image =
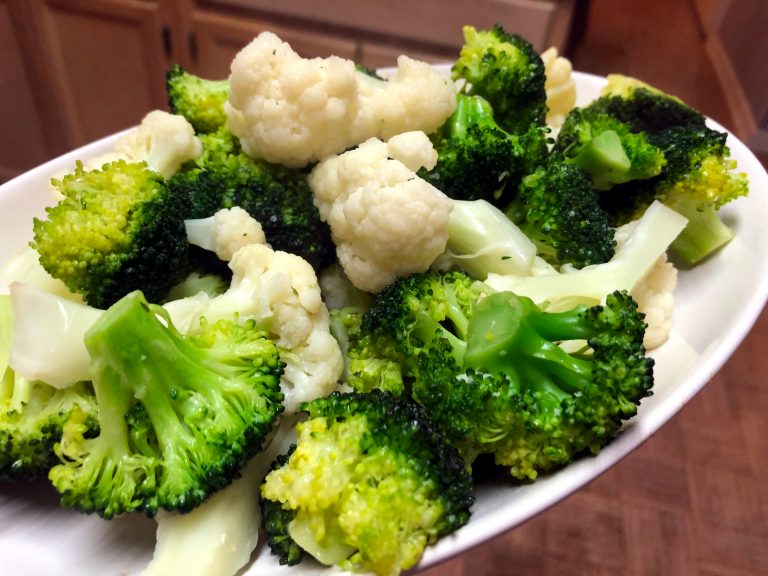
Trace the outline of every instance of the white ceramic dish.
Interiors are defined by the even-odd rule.
[[[670,340],[653,354],[657,361],[655,394],[642,403],[639,413],[597,457],[585,458],[531,485],[514,487],[504,482],[479,485],[471,523],[425,552],[422,567],[432,565],[515,527],[563,499],[620,461],[671,418],[719,369],[745,337],[765,304],[768,288],[768,229],[763,225],[768,215],[768,176],[758,161],[741,142],[731,136],[728,144],[741,169],[750,176],[751,194],[722,209],[725,219],[736,229],[737,237],[715,257],[694,269],[680,272],[674,314],[674,328]],[[154,543],[154,522],[138,515],[107,522],[58,507],[56,494],[43,482],[28,487],[0,485],[0,573],[16,576],[38,576],[67,573],[80,576],[139,575],[151,557]],[[74,166],[75,160],[106,152],[114,140],[115,135],[76,150],[34,169],[0,187],[0,263],[4,262],[31,237],[31,217],[41,215],[50,198],[46,187],[51,175]],[[242,575],[327,573],[310,562],[294,568],[280,567],[261,543],[250,566],[242,571]],[[576,72],[580,104],[596,96],[604,79]]]

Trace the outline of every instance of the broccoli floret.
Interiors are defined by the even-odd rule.
[[[199,136],[203,144],[203,153],[193,161],[188,163],[170,179],[169,185],[182,199],[185,207],[184,214],[187,219],[207,218],[222,208],[241,207],[261,224],[269,244],[275,249],[299,255],[308,261],[318,271],[331,262],[336,254],[328,225],[322,221],[307,182],[307,171],[284,167],[248,157],[241,149],[239,142],[226,127],[215,132]]]
[[[418,355],[439,335],[456,347],[451,354],[458,359],[464,355],[465,338],[472,305],[483,291],[483,286],[463,271],[456,271],[419,273],[399,279],[380,292],[369,309],[362,315],[359,327],[352,326],[348,333],[349,343],[346,354],[348,363],[347,384],[360,392],[380,387],[397,395],[410,391],[409,385],[415,373]]]
[[[508,203],[523,176],[531,171],[546,155],[546,146],[542,131],[537,126],[515,137],[499,127],[494,118],[494,113],[489,103],[481,97],[457,94],[457,108],[439,130],[429,136],[438,154],[437,165],[431,170],[421,169],[418,174],[452,198],[462,200],[483,199],[498,207]]]
[[[178,333],[164,308],[149,303],[137,290],[110,307],[87,332],[84,340],[92,361],[93,384],[98,404],[99,436],[86,438],[81,422],[68,420],[58,451],[63,462],[51,469],[49,477],[61,496],[61,504],[108,518],[127,512],[143,509],[151,517],[159,508],[187,512],[236,477],[240,469],[260,448],[283,406],[279,383],[283,368],[275,344],[251,321],[221,320],[212,324],[202,322],[189,337]]]
[[[608,296],[604,306],[577,306],[568,311],[555,313],[543,311],[529,299],[509,292],[497,292],[484,298],[474,307],[466,338],[466,352],[459,362],[453,355],[454,346],[438,339],[419,359],[418,374],[413,386],[413,395],[439,427],[470,461],[479,453],[493,453],[497,463],[508,468],[513,478],[534,479],[541,472],[566,464],[584,452],[596,453],[617,431],[623,420],[633,416],[641,399],[649,395],[653,384],[653,360],[644,354],[643,337],[646,325],[635,301],[626,292],[614,292]],[[576,351],[568,352],[559,344],[572,341],[581,343]]]
[[[31,381],[17,375],[8,367],[0,383],[0,480],[23,481],[46,477],[49,469],[59,462],[53,447],[60,441],[64,425],[73,416],[84,423],[86,436],[93,436],[98,430],[96,402],[93,390],[87,382],[80,382],[59,390],[40,381]]]
[[[579,305],[558,313],[544,311],[528,298],[508,292],[497,292],[459,272],[428,272],[399,280],[382,292],[364,316],[360,331],[350,342],[350,350],[355,351],[357,342],[388,341],[390,348],[370,349],[371,363],[397,358],[403,368],[402,395],[409,395],[422,406],[469,464],[481,453],[493,454],[498,463],[508,467],[515,478],[525,479],[568,462],[584,451],[597,452],[614,434],[623,420],[634,415],[641,399],[649,394],[653,383],[653,360],[646,356],[642,343],[646,324],[633,299],[623,290],[609,294],[604,305]],[[351,371],[348,383],[354,387],[357,383]],[[567,351],[558,344],[570,340]]]
[[[710,255],[730,241],[734,235],[733,230],[721,220],[718,210],[724,205],[749,193],[748,175],[736,171],[736,161],[730,157],[730,151],[726,144],[727,133],[705,127],[676,127],[649,137],[650,141],[662,150],[666,159],[666,166],[658,176],[649,180],[625,183],[600,196],[601,205],[609,213],[613,223],[619,225],[637,218],[654,200],[658,200],[688,218],[687,226],[671,245],[672,250],[686,263],[695,264]]]
[[[496,121],[503,129],[512,134],[524,134],[533,126],[544,126],[547,109],[545,83],[545,68],[542,59],[530,43],[519,35],[507,33],[499,24],[490,29],[478,31],[472,26],[463,27],[464,44],[452,70],[453,79],[463,79],[469,84],[463,88],[466,93],[479,95],[486,99],[492,107]]]
[[[568,161],[579,166],[590,174],[593,187],[598,190],[606,190],[618,184],[633,180],[650,178],[659,174],[666,161],[663,153],[659,148],[649,143],[645,133],[631,131],[630,126],[613,116],[597,111],[590,105],[583,108],[576,108],[568,114],[558,134],[555,148],[563,153]]]
[[[545,164],[523,179],[516,197],[506,209],[506,215],[536,244],[539,256],[553,264],[570,263],[577,268],[609,261],[615,252],[614,230],[609,223],[608,215],[600,205],[597,194],[592,188],[589,175],[578,166],[566,162],[560,154],[553,153]]]
[[[289,538],[323,563],[351,570],[393,575],[416,564],[426,546],[468,522],[473,501],[471,477],[457,450],[448,444],[416,404],[375,389],[369,393],[335,393],[304,405],[309,419],[296,425],[297,445],[285,462],[270,473],[261,488],[263,500],[281,505],[264,507],[265,525],[278,531],[269,535],[270,541]],[[283,562],[289,562],[282,547],[277,550]]]
[[[228,80],[212,80],[199,77],[185,70],[176,63],[166,74],[166,90],[169,108],[172,113],[184,116],[198,134],[213,132],[226,125],[227,121],[224,105],[228,98],[229,90]]]
[[[35,219],[33,224],[34,236],[31,246],[39,252],[41,264],[49,274],[63,282],[71,291],[81,294],[89,305],[105,309],[133,290],[142,289],[150,302],[161,302],[185,273],[189,259],[181,201],[169,188],[161,176],[147,168],[147,164],[118,160],[87,172],[78,161],[75,171],[52,183],[64,196],[57,204],[46,209],[47,219]]]

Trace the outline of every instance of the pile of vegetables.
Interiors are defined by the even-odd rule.
[[[695,266],[733,238],[717,209],[748,192],[748,182],[730,157],[725,134],[709,127],[702,115],[677,99],[635,79],[611,75],[599,98],[577,109],[569,62],[551,50],[540,55],[526,39],[497,27],[482,31],[466,26],[463,46],[448,77],[405,55],[387,79],[341,58],[303,59],[275,34],[263,32],[236,56],[228,80],[203,79],[175,65],[166,75],[169,111],[152,111],[105,156],[84,159],[51,182],[52,206],[32,224],[35,239],[1,271],[9,293],[0,296],[0,477],[6,483],[48,477],[64,506],[108,519],[140,511],[158,520],[156,555],[143,574],[234,574],[246,564],[260,534],[283,565],[314,560],[354,571],[394,575],[417,564],[427,546],[469,522],[473,500],[473,468],[479,457],[492,460],[511,485],[529,482],[602,449],[653,390],[653,360],[647,352],[667,339],[678,265]],[[218,524],[226,533],[227,546],[201,536]]]

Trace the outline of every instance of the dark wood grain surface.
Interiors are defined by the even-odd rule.
[[[522,526],[425,572],[424,576],[475,576],[498,575],[532,576],[587,575],[674,576],[679,575],[740,576],[768,574],[768,406],[768,314],[765,310],[746,340],[716,376],[679,413],[634,453],[583,489]],[[601,74],[617,72],[633,75],[681,97],[727,127],[732,127],[732,118],[714,69],[705,52],[702,33],[691,2],[684,0],[653,1],[633,0],[593,0],[590,4],[584,35],[571,54],[576,70]]]

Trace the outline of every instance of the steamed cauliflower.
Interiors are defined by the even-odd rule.
[[[191,124],[182,116],[173,114],[160,110],[153,110],[146,115],[139,126],[126,134],[115,144],[114,151],[117,157],[126,157],[133,161],[146,161],[150,169],[169,179],[183,163],[196,157],[202,153],[202,143],[197,137]]]
[[[185,225],[187,236],[190,243],[210,251],[215,252],[219,259],[229,262],[237,251],[244,246],[253,243],[266,244],[266,238],[261,224],[256,220],[243,208],[237,206],[221,209],[212,216],[206,218],[186,220]]]
[[[341,152],[372,137],[386,138],[400,132],[420,130],[430,133],[440,126],[453,111],[456,104],[455,87],[451,81],[431,69],[428,64],[401,56],[397,73],[388,82],[372,78],[356,70],[354,62],[338,57],[304,59],[272,32],[263,32],[237,54],[231,65],[229,101],[225,105],[231,131],[238,137],[246,154],[286,166],[299,167]]]
[[[448,237],[448,221],[454,203],[440,191],[415,174],[420,167],[432,169],[438,156],[424,132],[410,132],[393,137],[387,143],[373,137],[355,149],[322,161],[314,168],[309,177],[309,183],[322,219],[328,222],[337,250],[338,259],[346,275],[357,289],[376,293],[399,276],[425,271],[445,249]]]
[[[546,118],[547,125],[558,130],[568,113],[574,108],[576,101],[576,86],[572,74],[572,63],[564,57],[559,56],[556,48],[552,47],[542,52],[541,57],[545,67],[545,86],[548,110]]]
[[[250,243],[240,248],[232,257],[229,266],[233,273],[231,284],[227,291],[220,295],[212,297],[202,292],[187,298],[164,304],[177,328],[184,333],[194,332],[196,326],[202,317],[211,322],[237,314],[241,320],[254,319],[260,327],[269,332],[279,349],[281,358],[286,364],[281,383],[286,414],[296,413],[302,403],[326,395],[335,389],[343,369],[343,359],[337,340],[331,335],[329,311],[323,301],[315,271],[307,261],[293,254],[273,250],[265,244]]]

